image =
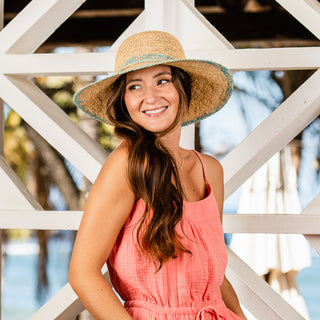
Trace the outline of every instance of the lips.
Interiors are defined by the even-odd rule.
[[[156,109],[145,110],[142,112],[149,116],[152,117],[159,116],[165,112],[167,108],[167,106],[163,106],[165,107],[154,108]]]

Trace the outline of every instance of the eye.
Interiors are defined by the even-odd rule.
[[[167,83],[171,81],[168,79],[162,79],[158,81],[158,85],[162,85]]]
[[[132,91],[136,90],[140,88],[140,86],[136,84],[131,84],[133,85],[129,85],[127,88],[128,91]]]

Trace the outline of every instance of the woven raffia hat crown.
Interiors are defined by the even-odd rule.
[[[228,100],[233,90],[233,82],[231,74],[227,68],[215,62],[206,60],[186,59],[184,51],[179,41],[169,33],[160,31],[145,31],[131,36],[124,40],[117,52],[115,63],[115,72],[109,75],[104,79],[93,83],[79,90],[74,96],[74,101],[77,106],[90,115],[98,120],[110,123],[106,114],[106,102],[110,93],[112,84],[121,76],[129,72],[157,65],[167,65],[177,67],[188,73],[191,79],[191,99],[189,109],[183,120],[182,126],[197,122],[211,115],[223,107]]]

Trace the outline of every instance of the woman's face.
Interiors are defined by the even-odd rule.
[[[161,132],[167,129],[173,123],[177,116],[180,100],[178,92],[172,81],[172,77],[171,70],[169,66],[160,65],[130,72],[126,76],[126,85],[124,99],[127,109],[132,120],[147,130],[153,132]]]

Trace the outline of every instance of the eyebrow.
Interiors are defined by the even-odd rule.
[[[160,76],[164,75],[168,75],[172,76],[172,73],[168,71],[163,71],[165,72],[161,72],[157,74],[153,77],[154,79]],[[130,83],[138,81],[138,82],[140,81],[141,83],[142,79],[138,78],[136,78],[134,79],[128,80],[126,83],[126,85],[130,84]]]

